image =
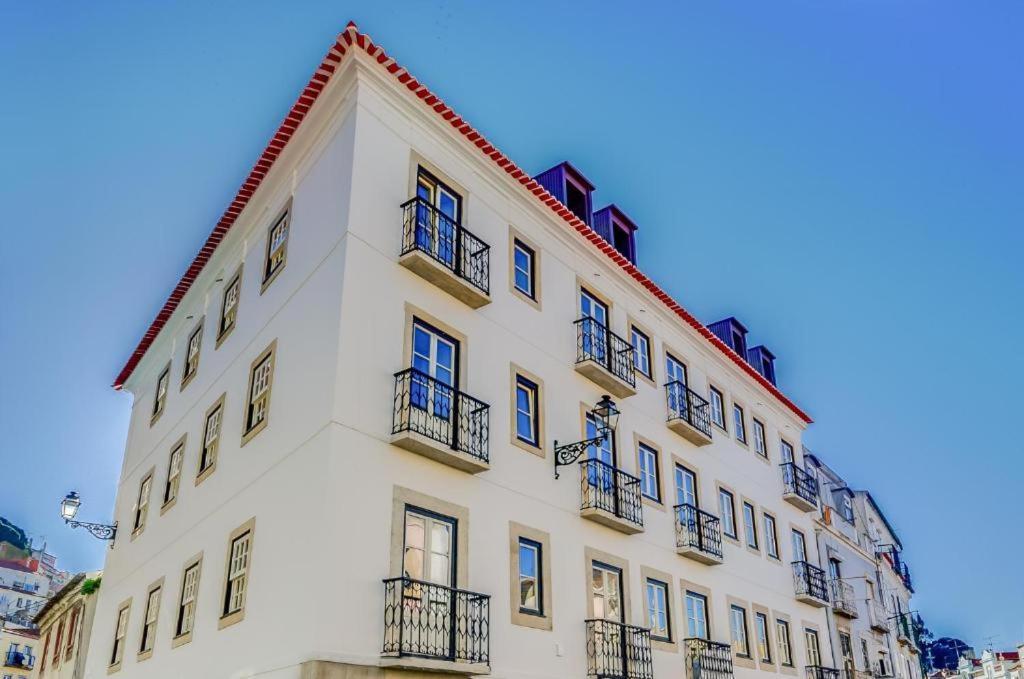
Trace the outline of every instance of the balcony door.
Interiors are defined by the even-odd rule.
[[[668,404],[670,413],[683,416],[688,415],[687,386],[687,375],[685,365],[670,355],[666,354],[666,384],[670,385],[668,389]]]
[[[454,393],[457,382],[458,344],[455,340],[441,332],[417,320],[413,323],[411,367],[416,370],[412,377],[410,399],[411,405],[446,420],[451,419]]]
[[[454,540],[456,523],[454,519],[408,508],[406,512],[403,560],[403,575],[407,579],[403,587],[403,646],[416,654],[435,656],[446,656],[451,652],[453,639],[452,590],[455,580]]]
[[[807,562],[807,555],[805,538],[803,533],[797,530],[792,530],[793,562],[800,561]]]
[[[695,473],[681,465],[677,464],[675,470],[676,500],[677,504],[688,504],[694,507],[699,507],[698,500],[697,482]]]
[[[460,196],[421,168],[417,180],[417,196],[422,202],[417,206],[416,243],[418,248],[429,253],[449,267],[454,268],[457,251],[456,234],[456,225],[460,219],[461,201]]]
[[[808,666],[817,667],[821,666],[821,658],[818,634],[816,630],[807,628],[804,632],[805,638],[807,661]]]
[[[592,491],[604,496],[597,498],[597,506],[607,509],[613,509],[617,506],[618,498],[615,492],[615,468],[616,464],[614,442],[611,433],[606,432],[599,442],[587,447],[587,458],[603,464],[587,464],[587,479]],[[597,418],[589,412],[586,417],[586,439],[594,439],[598,437],[599,431]]]
[[[620,569],[597,562],[592,562],[592,591],[594,618],[621,623],[624,622],[622,583],[622,573]]]
[[[593,359],[603,364],[607,364],[608,348],[608,338],[607,334],[608,322],[608,306],[582,288],[580,294],[580,303],[581,319],[589,319],[582,321],[582,343],[583,355]]]
[[[688,590],[685,595],[685,600],[687,620],[687,638],[709,639],[707,619],[707,598],[703,595]]]

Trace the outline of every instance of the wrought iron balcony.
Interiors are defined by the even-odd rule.
[[[489,595],[485,595],[408,578],[384,579],[384,638],[382,655],[390,660],[384,664],[408,668],[435,669],[443,671],[457,671],[467,674],[489,673]]]
[[[801,601],[817,607],[823,607],[830,603],[826,586],[826,576],[822,569],[805,561],[797,561],[792,563],[796,598]]]
[[[580,460],[581,482],[581,515],[602,524],[628,534],[643,532],[643,521],[642,502],[639,479],[602,461],[593,458]]]
[[[791,461],[780,465],[784,487],[783,498],[804,511],[812,511],[817,508],[818,486],[816,479],[809,473]]]
[[[733,679],[733,653],[730,645],[699,638],[686,638],[684,642],[685,653],[689,679]]]
[[[5,666],[19,669],[30,670],[34,667],[35,659],[35,655],[26,654],[19,651],[8,651],[5,656]]]
[[[806,675],[806,679],[840,679],[838,669],[826,667],[818,665],[810,665],[805,667]]]
[[[587,633],[587,679],[653,679],[653,667],[650,630],[602,619],[591,619],[586,621]]]
[[[474,308],[489,304],[489,246],[466,229],[457,221],[446,215],[422,198],[416,197],[403,204],[403,228],[400,264]]]
[[[875,630],[887,633],[891,631],[891,627],[889,619],[889,615],[883,603],[873,598],[871,598],[868,605],[870,617],[870,626]]]
[[[909,568],[906,562],[900,562],[900,568],[898,572],[904,584],[909,591],[913,593],[914,591]]]
[[[851,584],[842,580],[832,580],[830,583],[832,606],[835,612],[850,618],[857,618],[859,614],[857,608],[854,589]]]
[[[620,398],[630,396],[636,393],[636,383],[633,347],[629,342],[612,332],[604,325],[593,318],[586,317],[575,320],[577,342],[576,370],[604,388],[608,393]]]
[[[712,443],[712,433],[710,417],[710,409],[708,401],[679,381],[673,381],[665,384],[668,409],[668,416],[667,421],[669,428],[696,445],[701,446]]]
[[[680,504],[675,507],[675,520],[677,553],[707,564],[718,564],[723,562],[722,532],[719,518],[690,504]]]
[[[489,469],[489,405],[482,402],[418,370],[411,368],[395,373],[392,442],[396,445],[471,473]]]

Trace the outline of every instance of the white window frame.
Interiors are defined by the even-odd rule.
[[[660,473],[658,455],[658,451],[649,445],[638,441],[638,474],[640,481],[640,488],[642,496],[655,502],[661,502],[660,481]]]
[[[512,282],[515,289],[536,302],[536,282],[535,277],[536,255],[535,251],[530,247],[517,238],[513,238],[513,271]],[[527,290],[519,286],[517,274],[521,272],[525,275],[527,282]],[[518,254],[524,255],[527,263],[525,268],[521,267],[518,260]]]
[[[648,622],[652,638],[659,641],[671,641],[672,634],[669,604],[669,584],[651,577],[645,580],[645,594],[648,605]],[[660,619],[664,619],[664,628],[659,627],[659,623]]]
[[[631,326],[630,330],[631,334],[631,344],[634,350],[634,367],[646,377],[652,378],[650,348],[651,341],[648,335],[635,326]]]
[[[733,493],[727,489],[719,488],[719,503],[723,534],[732,539],[738,539],[739,536],[735,519],[735,497]]]
[[[712,385],[709,389],[709,398],[711,414],[711,419],[714,424],[723,430],[727,430],[724,414],[724,393]]]

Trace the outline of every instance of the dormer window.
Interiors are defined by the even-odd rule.
[[[576,216],[587,224],[591,226],[592,194],[594,187],[577,169],[567,162],[563,162],[539,174],[534,179],[563,204]]]
[[[741,356],[746,356],[745,339],[743,334],[734,328],[731,333],[732,337],[731,345],[735,352]]]
[[[632,263],[636,264],[635,233],[637,229],[636,224],[619,209],[614,205],[610,205],[594,213],[593,220],[593,228],[623,256]]]
[[[574,181],[567,179],[565,184],[566,202],[566,206],[578,217],[584,221],[588,221],[588,197],[586,192],[577,185]]]

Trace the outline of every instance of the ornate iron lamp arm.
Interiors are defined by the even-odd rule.
[[[588,447],[599,444],[605,439],[606,433],[599,436],[572,443],[559,446],[557,439],[554,443],[554,453],[555,479],[561,478],[558,471],[560,466],[566,466],[575,463]]]
[[[70,519],[66,519],[66,523],[73,528],[83,528],[99,539],[111,541],[111,548],[116,537],[117,529],[117,522],[111,525],[105,524],[85,522]]]

